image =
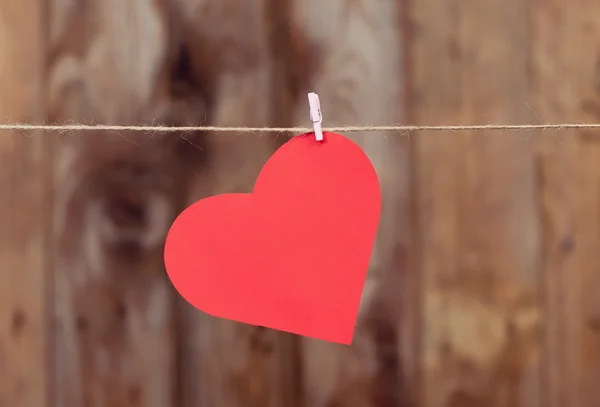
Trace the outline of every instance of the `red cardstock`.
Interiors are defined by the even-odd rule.
[[[323,141],[316,141],[313,133],[296,136],[279,148],[263,167],[252,194],[226,194],[209,197],[192,204],[176,218],[167,236],[164,255],[166,270],[172,283],[182,297],[199,310],[214,316],[337,343],[351,345],[361,297],[380,217],[381,197],[379,182],[372,164],[360,147],[342,135],[326,132]]]

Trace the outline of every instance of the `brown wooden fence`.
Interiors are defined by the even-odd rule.
[[[600,131],[526,131],[383,133],[356,134],[381,175],[384,213],[353,347],[333,345],[214,319],[192,309],[177,298],[162,270],[162,239],[171,219],[186,204],[208,194],[249,190],[261,165],[285,137],[230,134],[153,135],[4,132],[0,137],[0,407],[537,407],[597,407],[600,401],[600,214]],[[172,125],[273,126],[308,125],[307,91],[317,91],[321,98],[326,125],[600,122],[600,1],[581,0],[0,0],[0,118],[3,122],[151,124],[158,118]]]

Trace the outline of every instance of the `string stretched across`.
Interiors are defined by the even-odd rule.
[[[80,131],[126,131],[149,132],[187,132],[198,131],[250,133],[261,132],[290,133],[304,133],[314,131],[308,127],[230,127],[208,126],[184,126],[180,127],[174,126],[134,125],[129,126],[113,125],[86,125],[82,124],[60,125],[9,124],[0,124],[0,131],[46,131],[57,132]],[[523,130],[570,129],[600,129],[600,123],[585,124],[581,123],[565,123],[563,124],[537,124],[515,125],[442,125],[438,126],[424,125],[358,126],[347,126],[323,128],[324,131],[337,132],[358,132],[395,131],[399,132],[422,131],[475,131],[498,130]]]

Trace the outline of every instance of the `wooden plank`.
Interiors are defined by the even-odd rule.
[[[450,334],[440,330],[446,327],[445,318],[437,315],[439,308],[432,316],[430,293],[439,275],[455,275],[459,252],[456,237],[460,233],[457,216],[459,204],[457,197],[460,149],[459,135],[451,132],[428,133],[420,131],[414,144],[414,175],[416,208],[416,231],[415,236],[419,259],[417,264],[424,280],[424,300],[422,339],[423,343],[419,360],[422,365],[421,387],[416,406],[433,407],[443,404],[442,398],[448,391],[437,387],[445,378],[444,368],[437,359],[437,344]],[[409,11],[409,51],[407,55],[409,107],[408,118],[411,123],[422,124],[454,124],[459,120],[461,108],[461,64],[457,34],[458,23],[456,2],[447,2],[435,0],[423,0],[411,3]]]
[[[48,243],[51,209],[49,205],[51,194],[50,179],[51,157],[50,144],[40,133],[2,132],[0,138],[0,255],[0,406],[22,407],[35,406],[48,406],[49,379],[48,374],[48,319],[49,281],[51,274]],[[39,0],[27,0],[18,3],[0,0],[0,110],[3,123],[21,122],[34,123],[43,121],[42,110],[42,60],[44,51],[42,37],[43,4]]]
[[[205,123],[218,126],[267,126],[281,123],[282,117],[273,117],[274,108],[272,103],[274,68],[268,36],[268,23],[264,1],[226,0],[217,2],[205,0],[178,0],[175,4],[176,23],[180,28],[180,46],[186,49],[189,55],[192,79],[207,98],[207,115]],[[226,407],[244,406],[263,407],[291,406],[289,394],[290,373],[282,362],[286,336],[273,331],[222,320],[203,314],[182,302],[182,384],[182,406],[205,407],[221,406]],[[279,136],[279,140],[264,134],[221,133],[207,134],[209,161],[206,170],[195,177],[193,189],[188,197],[188,204],[209,195],[230,192],[250,192],[262,166],[274,151],[277,143],[285,141],[285,136]]]
[[[417,179],[422,270],[425,276],[424,384],[422,398],[422,406],[538,406],[540,309],[537,294],[537,281],[539,238],[535,198],[532,147],[524,133],[492,132],[486,133],[421,133],[418,138]],[[527,4],[519,1],[465,1],[455,2],[426,0],[413,3],[411,11],[412,29],[414,36],[411,70],[413,74],[414,120],[419,124],[527,123],[530,119],[527,104]]]
[[[177,201],[181,188],[181,170],[177,135],[97,132],[65,135],[60,142],[55,172],[56,310],[55,361],[56,389],[54,403],[63,407],[100,406],[147,406],[166,407],[175,405],[175,329],[172,305],[172,288],[162,268],[162,245],[165,234],[179,206]],[[167,1],[146,0],[131,2],[104,0],[81,2],[66,0],[53,0],[49,2],[50,34],[48,101],[51,121],[61,123],[68,121],[120,124],[151,123],[169,113],[167,66],[168,24]]]
[[[597,260],[600,238],[600,188],[600,134],[596,131],[547,131],[540,135],[537,142],[540,197],[540,207],[545,220],[543,232],[545,316],[546,326],[545,334],[544,373],[541,391],[543,405],[548,407],[597,406],[600,402],[600,391],[597,384],[600,379],[600,348],[599,327],[600,303],[596,292],[600,279]],[[552,0],[538,0],[533,3],[532,74],[533,80],[534,110],[543,122],[598,122],[600,118],[597,56],[588,51],[600,45],[600,26],[595,18],[600,12],[600,5],[595,2],[583,0],[568,5]]]
[[[382,217],[363,298],[353,347],[343,347],[313,340],[303,340],[303,372],[304,406],[326,406],[409,405],[413,397],[410,390],[416,385],[415,347],[419,339],[415,330],[417,311],[414,293],[418,293],[418,280],[408,267],[410,234],[409,209],[410,151],[407,138],[389,132],[349,133],[348,136],[364,148],[377,170],[382,188]],[[388,124],[401,122],[404,116],[403,94],[402,37],[400,21],[400,3],[373,1],[340,1],[294,0],[292,7],[292,30],[298,43],[306,44],[304,56],[298,49],[298,66],[308,68],[301,73],[306,80],[301,86],[296,107],[296,124],[307,125],[307,111],[306,93],[315,90],[320,96],[325,126]]]

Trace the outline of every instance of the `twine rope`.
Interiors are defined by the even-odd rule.
[[[17,124],[0,124],[0,131],[39,131],[58,132],[81,131],[125,131],[148,132],[188,132],[199,131],[222,132],[254,133],[258,132],[279,133],[305,133],[314,131],[312,127],[230,127],[208,126],[170,126],[136,125],[127,126],[115,125],[89,125],[81,124],[57,125]],[[600,129],[600,123],[585,124],[581,123],[564,123],[562,124],[536,124],[514,125],[498,125],[494,124],[484,125],[401,125],[379,126],[358,126],[324,127],[322,131],[337,132],[386,132],[391,131],[400,132],[423,131],[468,131],[509,130],[588,129]]]

